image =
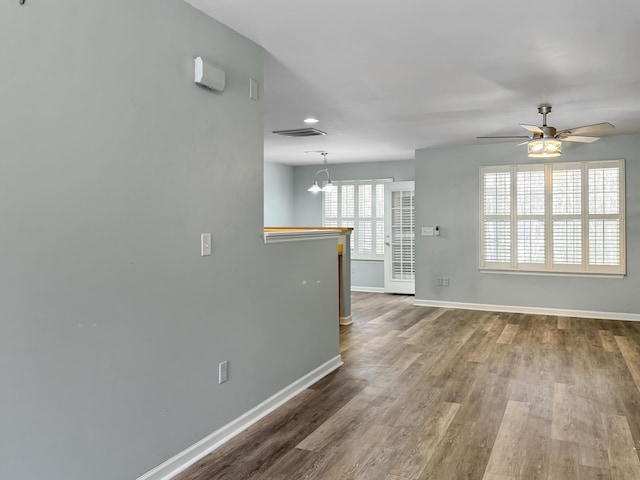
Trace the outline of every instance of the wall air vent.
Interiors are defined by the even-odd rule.
[[[307,137],[314,136],[327,135],[327,133],[317,129],[313,128],[300,128],[302,129],[281,130],[273,131],[272,133],[285,136],[292,137]]]

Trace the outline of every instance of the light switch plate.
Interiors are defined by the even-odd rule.
[[[259,94],[258,92],[259,88],[259,84],[257,80],[250,77],[249,96],[250,98],[257,101],[259,98]]]
[[[422,227],[422,236],[434,236],[434,228],[432,227]]]
[[[219,384],[225,383],[228,379],[228,361],[225,360],[219,364],[219,368],[218,373],[219,377],[218,382],[219,380]]]
[[[201,256],[210,256],[212,251],[211,238],[211,233],[202,233],[201,236]]]

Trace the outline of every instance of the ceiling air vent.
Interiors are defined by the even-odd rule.
[[[273,131],[272,133],[285,136],[292,137],[306,137],[315,136],[326,135],[327,133],[317,129],[313,128],[303,128],[299,129],[283,130]]]

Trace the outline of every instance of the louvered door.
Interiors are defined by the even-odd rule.
[[[385,184],[385,260],[384,264],[385,276],[385,292],[392,293],[415,294],[415,189],[413,180],[405,182],[394,182]]]

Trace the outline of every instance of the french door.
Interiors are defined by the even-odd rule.
[[[385,247],[384,268],[385,276],[384,287],[386,293],[415,294],[415,188],[413,180],[404,182],[393,182],[385,184]]]

